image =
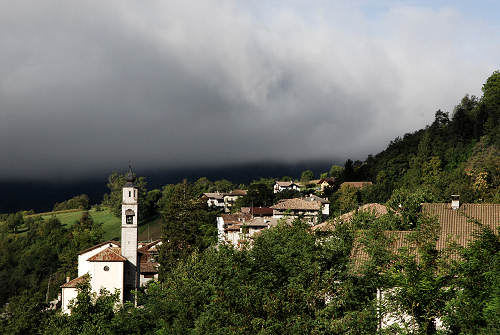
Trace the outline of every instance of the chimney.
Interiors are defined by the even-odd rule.
[[[67,284],[70,280],[70,278],[68,275],[66,278],[66,282]]]
[[[455,210],[459,209],[460,205],[459,198],[461,196],[457,195],[451,195],[452,200],[451,203],[451,207],[454,211]]]

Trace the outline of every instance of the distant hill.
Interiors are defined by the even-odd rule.
[[[97,175],[93,177],[71,181],[16,181],[0,180],[0,213],[6,213],[32,209],[38,212],[50,211],[55,203],[63,201],[79,194],[87,194],[92,204],[101,202],[104,194],[109,191],[106,185],[108,176],[112,171],[107,174]],[[263,162],[233,165],[224,165],[216,167],[207,167],[203,166],[172,169],[158,169],[146,171],[137,171],[139,175],[147,177],[148,189],[158,188],[166,184],[179,182],[186,178],[193,181],[201,177],[206,177],[211,180],[227,179],[236,184],[242,183],[246,184],[262,177],[277,177],[286,176],[299,177],[302,171],[309,169],[318,174],[329,170],[332,164],[338,164],[338,161],[326,160],[322,161],[290,163]]]

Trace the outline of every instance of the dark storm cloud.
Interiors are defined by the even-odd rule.
[[[393,137],[428,124],[437,108],[451,109],[465,93],[477,93],[481,83],[498,65],[499,52],[497,31],[467,30],[460,12],[410,7],[392,7],[375,17],[366,17],[360,8],[336,6],[316,8],[299,3],[292,6],[247,7],[246,2],[206,1],[181,2],[155,1],[66,1],[8,2],[0,2],[0,116],[0,153],[2,157],[0,177],[87,173],[122,166],[130,159],[142,167],[229,163],[268,159],[298,160],[320,158],[358,158],[381,149]]]

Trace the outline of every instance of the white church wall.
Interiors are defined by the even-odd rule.
[[[114,294],[115,289],[120,289],[120,301],[123,301],[124,281],[124,262],[91,262],[91,271],[90,269],[91,279],[90,283],[93,292],[99,293],[102,287]],[[106,265],[108,268],[107,272],[105,269]]]
[[[224,242],[225,238],[224,227],[224,219],[221,217],[217,217],[216,220],[217,224],[218,236],[218,242],[219,244]]]
[[[61,301],[62,299],[62,304],[61,308],[63,313],[70,314],[70,311],[69,306],[72,300],[76,299],[78,292],[76,288],[63,288],[62,290],[62,294]]]
[[[110,244],[114,247],[119,247],[118,243],[114,243],[110,242],[105,244],[104,245],[89,251],[80,255],[78,255],[78,277],[82,276],[90,271],[91,265],[92,262],[88,262],[87,259],[97,254],[110,246]]]
[[[143,274],[141,274],[140,277],[140,286],[142,286],[146,285],[149,281],[154,280],[158,280],[158,274],[155,274],[151,276],[148,275],[147,277]]]
[[[397,293],[398,287],[381,290],[382,289],[377,289],[377,299],[379,306],[379,329],[385,329],[395,325],[401,328],[411,332],[415,332],[418,328],[417,324],[412,316],[404,312],[400,311],[397,307],[391,306],[390,300],[390,296]],[[446,327],[440,318],[436,318],[434,322],[437,330],[446,330]]]

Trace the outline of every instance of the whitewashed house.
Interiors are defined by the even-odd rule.
[[[313,225],[317,224],[319,220],[328,217],[329,213],[329,201],[311,194],[310,196],[303,198],[284,199],[279,201],[279,202],[271,207],[273,210],[273,217],[278,219],[286,217],[295,218],[299,218],[299,217]]]
[[[204,193],[202,197],[206,201],[209,208],[215,208],[224,209],[224,194],[219,192],[214,192],[212,193]]]
[[[473,220],[479,221],[482,225],[490,228],[493,232],[497,232],[500,227],[500,204],[460,204],[457,196],[453,196],[451,203],[422,203],[422,212],[432,217],[437,217],[440,226],[436,242],[436,251],[441,252],[447,248],[451,242],[460,246],[465,247],[477,237],[476,233],[481,229]],[[383,329],[395,326],[412,331],[417,330],[417,325],[412,316],[399,309],[397,305],[392,307],[390,296],[398,293],[399,287],[377,289],[377,299],[379,307],[379,328]],[[415,255],[417,245],[409,236],[414,232],[410,231],[384,231],[385,235],[389,238],[388,249],[395,254],[399,253],[402,248],[409,248]],[[354,262],[355,269],[370,259],[360,240],[356,238],[351,256]],[[437,330],[447,330],[442,320],[436,318],[434,324]],[[459,253],[452,253],[446,256],[455,261],[460,259]]]
[[[277,193],[287,190],[301,191],[300,190],[303,186],[302,184],[291,181],[276,181],[274,185],[273,190],[274,193]]]
[[[247,190],[246,190],[237,189],[230,192],[224,194],[224,212],[229,213],[236,200],[243,196],[247,195]]]

